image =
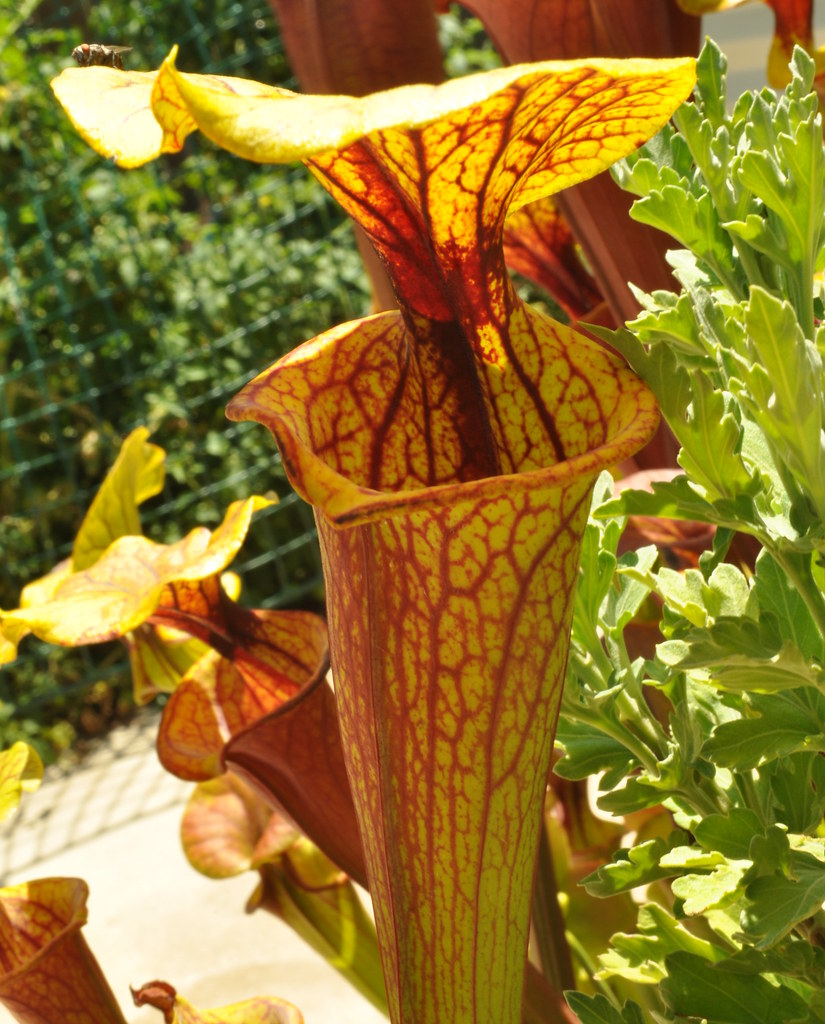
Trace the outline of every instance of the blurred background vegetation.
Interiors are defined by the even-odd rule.
[[[189,138],[184,153],[126,173],[94,154],[79,138],[51,94],[48,81],[71,63],[71,49],[85,40],[131,46],[127,67],[156,68],[174,41],[180,44],[182,69],[236,75],[296,88],[266,0],[117,0],[23,0],[14,12],[0,11],[0,551],[0,607],[17,607],[21,588],[69,555],[75,530],[127,432],[144,423],[167,453],[167,486],[143,515],[145,533],[157,540],[175,540],[200,523],[214,528],[232,499],[276,491],[281,502],[257,518],[238,564],[247,604],[319,607],[324,597],[311,510],[291,493],[269,432],[253,424],[230,424],[223,415],[226,402],[244,383],[292,347],[332,325],[370,311],[368,289],[348,221],[303,167],[261,167],[233,158],[197,134]],[[34,743],[47,760],[132,713],[125,653],[119,644],[81,650],[52,649],[29,638],[16,662],[0,670],[0,749],[21,738]],[[496,60],[477,22],[456,12],[442,20],[449,73],[463,74]]]

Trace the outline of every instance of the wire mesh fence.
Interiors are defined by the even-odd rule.
[[[156,68],[174,41],[181,46],[181,69],[234,74],[294,88],[269,6],[259,0],[91,3],[87,0],[28,2],[0,18],[0,607],[15,607],[22,587],[69,554],[75,530],[127,431],[144,422],[167,453],[167,488],[144,516],[145,533],[157,540],[175,540],[197,524],[216,526],[230,501],[254,493],[277,492],[282,500],[256,520],[238,564],[249,603],[308,604],[321,598],[320,566],[310,511],[290,492],[269,434],[254,424],[230,424],[222,414],[228,398],[279,355],[334,323],[366,312],[366,286],[348,223],[303,168],[258,167],[236,159],[200,138],[190,137],[183,154],[124,173],[91,152],[77,136],[47,87],[79,42],[96,41],[132,46],[126,60],[132,68]],[[47,705],[52,708],[74,690],[116,678],[122,667],[120,650],[56,651],[29,643],[24,657],[0,672],[0,740],[26,738]]]

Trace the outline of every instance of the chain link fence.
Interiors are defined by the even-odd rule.
[[[260,0],[92,3],[87,0],[27,2],[0,16],[0,607],[16,607],[22,587],[70,554],[73,536],[123,437],[141,422],[167,451],[167,486],[144,515],[144,531],[156,540],[173,541],[199,524],[215,527],[230,501],[250,494],[277,492],[282,500],[256,520],[238,563],[248,603],[260,605],[318,604],[323,593],[311,511],[290,492],[271,437],[260,425],[228,423],[222,414],[227,401],[244,383],[293,346],[335,323],[365,313],[369,300],[349,224],[304,168],[259,167],[236,159],[198,136],[190,137],[182,154],[127,173],[98,157],[79,139],[53,97],[48,83],[68,62],[72,48],[85,40],[131,46],[126,66],[154,69],[177,41],[183,70],[233,74],[294,88],[270,8]],[[69,733],[93,731],[113,710],[126,683],[120,647],[63,652],[27,641],[20,660],[0,671],[0,744],[38,736],[44,721],[57,721],[76,708]]]

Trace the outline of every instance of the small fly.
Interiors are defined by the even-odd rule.
[[[131,51],[131,47],[92,43],[84,43],[73,49],[72,56],[81,67],[98,66],[106,66],[121,70],[124,70],[121,54]]]

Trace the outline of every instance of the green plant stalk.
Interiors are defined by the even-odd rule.
[[[296,884],[283,869],[273,863],[261,866],[262,887],[250,903],[251,910],[258,906],[278,916],[334,967],[378,1010],[388,1015],[386,993],[374,925],[362,905],[352,885],[335,886],[315,892]]]
[[[714,814],[725,813],[726,807],[721,800],[706,792],[702,785],[693,785],[689,786],[681,786],[674,794],[681,796],[697,812],[703,816]]]
[[[645,702],[633,699],[625,689],[618,695],[616,703],[620,721],[625,726],[634,730],[636,735],[642,740],[659,761],[666,755],[667,741],[659,723],[650,713]]]
[[[757,285],[769,290],[774,290],[766,281],[764,276],[759,266],[758,259],[751,249],[745,244],[740,244],[737,250],[739,253],[740,261],[745,271],[746,276],[750,285]],[[740,294],[739,298],[743,300],[747,299],[747,294]]]
[[[532,923],[536,946],[543,972],[549,983],[560,992],[575,988],[575,979],[564,920],[558,898],[558,890],[547,828],[545,823],[539,831],[539,843],[532,908]]]
[[[757,814],[762,824],[767,825],[772,823],[755,786],[752,772],[740,772],[736,771],[733,776],[735,784],[745,806]]]
[[[796,309],[802,331],[805,337],[810,340],[815,339],[816,329],[814,319],[814,300],[813,285],[814,273],[813,264],[809,256],[813,245],[807,245],[804,250],[806,254],[804,258],[800,275],[794,283],[794,290],[797,294]]]
[[[650,711],[642,693],[640,685],[635,685],[633,696],[628,689],[624,689],[619,695],[616,702],[621,722],[631,724],[637,734],[660,760],[666,756],[667,746],[667,738],[660,723]],[[617,653],[617,659],[621,667],[628,673],[632,672],[632,663],[624,639],[623,633],[609,637]]]
[[[614,722],[597,710],[579,704],[572,708],[569,703],[564,706],[564,714],[571,719],[593,727],[615,740],[627,749],[651,775],[656,773],[658,760],[654,751],[650,750],[646,743],[630,731],[626,722],[622,723]]]
[[[574,625],[573,636],[578,637],[582,645],[596,664],[601,681],[601,686],[606,686],[613,671],[613,666],[599,636],[596,623],[592,621],[585,608],[581,595],[577,591],[574,607]]]
[[[609,985],[602,979],[596,977],[599,968],[590,956],[585,948],[572,932],[567,932],[567,939],[570,949],[598,989],[609,1001],[616,1010],[621,1010],[621,1003]]]
[[[811,556],[787,550],[782,550],[774,544],[767,547],[773,557],[786,573],[803,599],[814,620],[821,635],[825,637],[825,598],[814,580],[810,565]]]

